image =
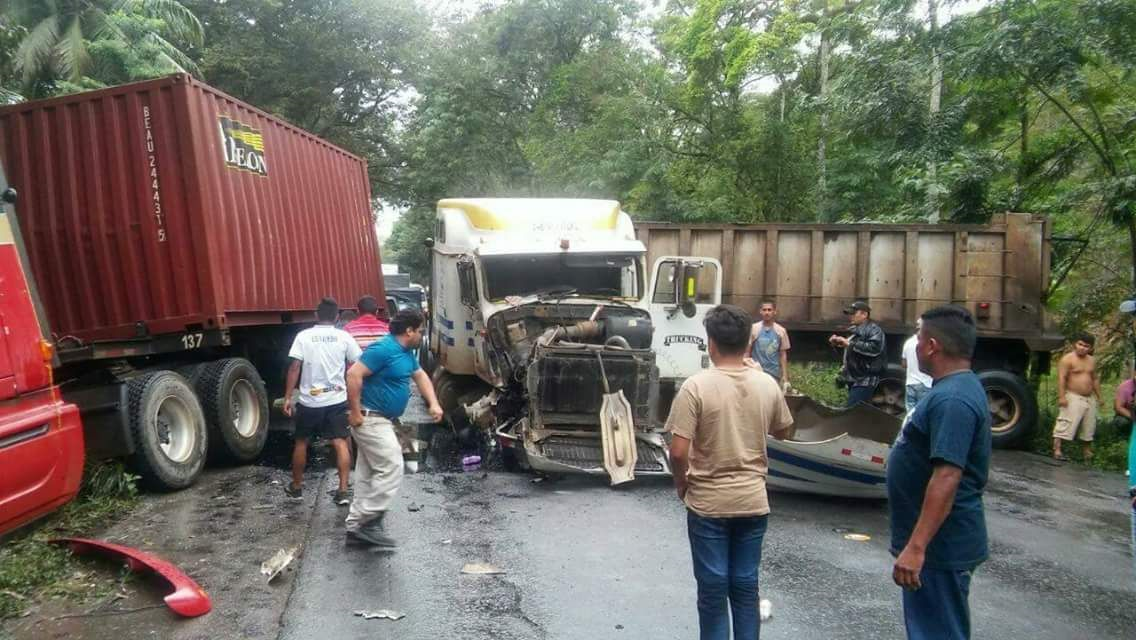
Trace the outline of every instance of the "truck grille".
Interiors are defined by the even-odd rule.
[[[545,456],[555,461],[582,469],[603,468],[603,453],[601,441],[554,436],[542,441],[542,451]],[[665,469],[661,451],[640,441],[638,445],[638,457],[635,467],[635,472],[652,473],[662,473]]]

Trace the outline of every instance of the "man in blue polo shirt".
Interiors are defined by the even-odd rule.
[[[421,345],[424,319],[418,310],[407,309],[398,312],[390,322],[390,334],[367,347],[347,372],[348,418],[358,450],[354,496],[346,522],[347,540],[388,548],[396,546],[394,540],[384,533],[382,522],[401,484],[404,464],[401,445],[395,433],[393,423],[404,411],[410,399],[409,381],[413,379],[426,402],[432,420],[439,421],[442,417],[442,410],[438,403],[429,377],[418,365],[413,351]]]
[[[892,534],[890,551],[897,557],[893,567],[893,580],[904,589],[902,596],[907,637],[912,640],[950,640],[970,638],[969,591],[972,572],[989,556],[982,494],[987,481],[991,451],[990,417],[984,389],[970,366],[976,339],[976,327],[970,312],[958,306],[943,306],[924,312],[915,350],[919,368],[932,377],[934,385],[914,409],[894,445],[887,466],[887,483]]]

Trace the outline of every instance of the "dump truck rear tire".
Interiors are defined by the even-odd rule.
[[[999,448],[1009,448],[1019,445],[1026,438],[1036,425],[1038,418],[1038,410],[1036,398],[1025,380],[1013,373],[1001,370],[981,371],[978,375],[986,392],[988,405],[991,413],[992,446]]]
[[[267,438],[269,422],[269,412],[267,394],[264,382],[250,361],[240,358],[228,358],[209,363],[198,374],[195,387],[205,415],[211,445],[209,454],[213,459],[241,463],[253,461],[261,454]]]
[[[173,371],[163,370],[145,374],[129,381],[127,387],[126,420],[134,442],[132,465],[148,486],[161,490],[178,490],[192,485],[204,466],[208,441],[204,415],[199,401],[188,381]]]
[[[906,372],[902,367],[896,364],[889,364],[885,373],[881,375],[873,394],[871,404],[876,407],[892,415],[901,416],[905,415]]]

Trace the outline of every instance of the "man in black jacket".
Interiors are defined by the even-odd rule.
[[[885,335],[882,329],[871,320],[871,308],[865,301],[856,301],[843,311],[852,321],[852,333],[848,338],[833,334],[829,339],[830,345],[845,349],[841,379],[849,389],[847,406],[851,407],[861,402],[869,404],[880,377],[886,370],[886,350]]]

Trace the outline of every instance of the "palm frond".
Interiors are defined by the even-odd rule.
[[[197,76],[201,74],[200,70],[196,63],[170,42],[161,37],[159,34],[151,32],[146,35],[146,41],[158,49],[163,60],[181,72],[193,74]]]
[[[202,47],[204,42],[204,29],[200,21],[190,10],[177,0],[119,0],[117,7],[127,13],[136,13],[148,17],[162,20],[165,24],[170,35],[176,40],[184,44],[195,47]]]
[[[23,39],[17,49],[15,59],[15,69],[21,73],[24,82],[29,82],[47,68],[52,67],[55,47],[59,39],[57,16],[53,15],[40,21]]]
[[[62,38],[58,39],[54,50],[56,54],[61,74],[74,81],[78,81],[82,76],[84,70],[90,62],[82,27],[82,22],[79,16],[74,16]]]

